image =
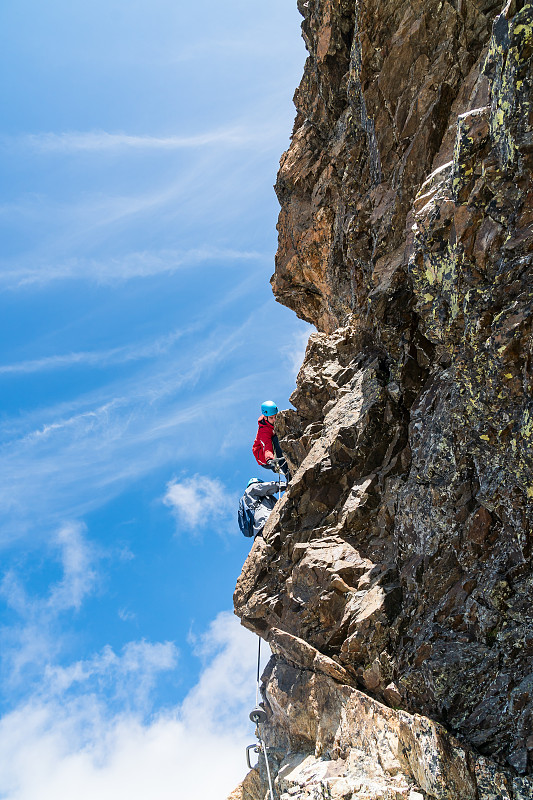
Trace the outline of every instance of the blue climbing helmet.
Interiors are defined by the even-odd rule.
[[[261,404],[261,411],[263,415],[267,417],[276,415],[278,412],[278,408],[276,404],[272,401],[266,401]]]
[[[251,484],[261,482],[257,477],[253,477],[248,481],[247,488],[251,485]]]

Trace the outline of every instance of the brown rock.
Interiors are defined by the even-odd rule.
[[[399,690],[395,683],[392,682],[387,685],[383,691],[383,696],[387,703],[393,707],[397,707],[401,705],[402,701],[402,698]]]
[[[258,770],[252,769],[246,776],[236,789],[228,796],[227,800],[263,800],[266,788],[261,780],[260,775]]]
[[[290,487],[252,548],[235,591],[235,609],[245,625],[271,640],[276,656],[265,677],[265,695],[272,708],[269,738],[286,748],[282,779],[283,800],[326,796],[384,798],[420,793],[430,798],[519,798],[532,796],[530,744],[533,709],[533,580],[530,573],[533,548],[533,282],[530,253],[533,247],[533,120],[531,96],[533,10],[530,4],[486,2],[299,0],[309,57],[296,98],[297,114],[290,148],[282,158],[276,189],[281,206],[274,290],[276,297],[320,329],[310,339],[290,408],[279,416],[279,431],[293,474]],[[396,712],[353,689],[356,678],[361,688],[404,710]],[[460,744],[445,729],[458,733]]]

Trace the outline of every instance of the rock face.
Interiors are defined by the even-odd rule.
[[[532,104],[533,4],[510,0],[503,6],[490,0],[298,0],[309,57],[295,98],[297,113],[290,149],[282,158],[276,189],[281,206],[274,290],[277,298],[315,326],[288,410],[276,422],[294,477],[248,557],[235,592],[235,609],[244,624],[270,642],[274,655],[264,677],[264,698],[269,717],[262,732],[270,746],[278,796],[284,798],[451,799],[533,798],[533,639],[533,577],[531,569],[533,498],[533,274],[533,108]],[[264,776],[256,798],[265,796]]]

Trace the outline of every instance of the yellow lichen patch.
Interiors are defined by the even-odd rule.
[[[514,34],[524,34],[524,42],[530,39],[533,33],[533,29],[531,25],[523,24],[517,24],[513,31]]]
[[[531,417],[530,411],[526,410],[524,414],[524,422],[521,431],[524,436],[530,438],[533,432],[533,420]]]
[[[503,110],[499,109],[496,113],[494,119],[494,121],[495,125],[499,126],[503,126],[504,122],[504,114]]]
[[[432,285],[438,282],[440,283],[441,276],[437,267],[430,263],[426,269],[426,277],[429,284]]]
[[[450,306],[451,310],[451,316],[453,320],[458,316],[459,312],[459,307],[458,294],[455,290],[451,295],[451,302]]]

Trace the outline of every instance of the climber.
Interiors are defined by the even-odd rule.
[[[276,502],[275,494],[286,486],[276,481],[261,482],[256,476],[249,480],[243,496],[239,501],[238,522],[243,535],[254,538],[262,533],[263,528]]]
[[[258,420],[258,431],[253,446],[252,450],[258,464],[263,467],[277,472],[282,471],[287,481],[291,480],[287,463],[284,457],[276,434],[274,428],[274,419],[278,412],[276,404],[272,401],[264,401],[261,406],[262,415]]]

